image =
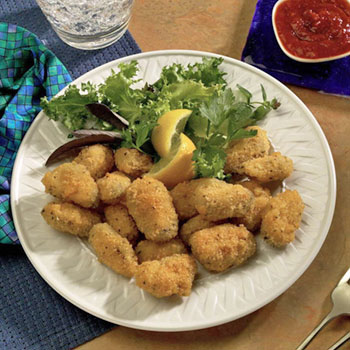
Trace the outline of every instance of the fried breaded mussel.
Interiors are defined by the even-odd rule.
[[[186,254],[187,250],[183,242],[179,238],[175,238],[165,242],[156,242],[147,240],[143,240],[138,243],[135,249],[135,251],[138,257],[139,262],[141,263],[145,261],[157,260],[161,260],[162,258],[176,254]]]
[[[62,232],[68,233],[82,237],[88,237],[90,229],[96,224],[101,222],[101,218],[99,214],[91,210],[80,207],[71,203],[60,203],[52,202],[45,205],[41,212],[41,214],[47,223],[48,224],[55,229]]]
[[[101,201],[107,204],[116,204],[120,202],[123,198],[125,194],[126,190],[131,183],[131,180],[124,174],[118,171],[114,171],[116,172],[108,173],[103,177],[97,180],[98,190],[99,188],[100,197]]]
[[[104,212],[107,223],[119,234],[123,237],[127,238],[130,243],[135,244],[139,236],[139,233],[136,225],[133,219],[129,214],[126,207],[120,204],[114,204],[116,205],[111,205],[104,208]]]
[[[43,178],[42,181],[45,187],[45,192],[50,194],[63,201],[72,202],[86,208],[96,207],[98,205],[99,197],[98,188],[96,183],[85,166],[77,163],[64,163],[53,170],[46,173]]]
[[[251,191],[238,184],[236,186],[214,178],[203,178],[201,182],[196,187],[194,194],[194,204],[199,214],[211,221],[217,221],[228,218],[235,217],[242,217],[248,210],[252,202],[254,197]]]
[[[114,164],[114,158],[112,149],[106,146],[99,144],[89,146],[82,149],[78,155],[73,161],[74,162],[86,166],[91,175],[95,180],[102,177],[113,168]]]
[[[227,155],[225,166],[225,173],[234,173],[243,174],[244,170],[242,165],[246,161],[253,159],[262,157],[268,154],[270,147],[270,143],[268,139],[266,131],[257,126],[251,126],[246,128],[246,130],[255,130],[258,132],[255,136],[238,140],[232,141],[229,145],[225,151]]]
[[[231,224],[223,224],[201,230],[193,233],[189,240],[193,255],[207,270],[214,272],[221,272],[231,267],[240,265],[255,253],[256,249],[256,244],[254,236],[243,225],[239,226]]]
[[[192,285],[197,269],[196,263],[193,257],[186,254],[177,254],[158,260],[147,261],[138,266],[135,276],[136,284],[138,286],[154,296],[159,298],[174,295],[185,296],[189,296],[191,291]]]
[[[269,189],[260,185],[258,182],[250,180],[252,181],[246,181],[241,183],[242,186],[250,190],[254,194],[254,199],[250,207],[243,217],[236,219],[237,223],[242,224],[250,231],[256,231],[260,226],[262,218],[262,213],[271,198],[271,194]]]
[[[267,205],[262,214],[261,233],[263,235],[267,242],[277,247],[283,247],[294,240],[295,236],[295,231],[299,228],[304,207],[304,204],[299,194],[296,190],[286,190],[286,191],[277,195],[270,200]]]
[[[197,231],[207,228],[215,226],[216,224],[215,222],[208,220],[204,217],[200,215],[196,215],[183,224],[180,230],[179,235],[182,240],[187,244],[189,244],[189,240],[192,234]]]
[[[196,180],[185,181],[176,185],[170,192],[172,197],[175,208],[180,220],[188,219],[198,214],[198,212],[195,206],[194,197],[195,199],[195,190],[199,184],[206,180],[202,179],[194,179]]]
[[[148,177],[136,179],[126,190],[126,204],[130,214],[133,218],[139,230],[144,234],[147,239],[160,242],[167,241],[176,236],[178,232],[178,218],[170,195],[163,183],[153,178]]]
[[[293,171],[293,161],[289,158],[283,155],[279,152],[272,153],[273,154],[259,158],[249,160],[243,163],[243,170],[245,174],[254,179],[260,182],[264,183],[274,181],[281,181],[290,176]]]
[[[99,261],[109,267],[116,272],[124,276],[129,277],[134,276],[137,266],[137,257],[131,245],[127,239],[119,235],[111,226],[106,223],[99,223],[101,224],[94,225],[90,231],[89,236],[89,241],[97,256]]]
[[[135,149],[125,148],[123,147],[116,150],[114,157],[116,166],[118,170],[134,178],[136,178],[141,176],[149,171],[153,165],[152,159],[150,156]]]

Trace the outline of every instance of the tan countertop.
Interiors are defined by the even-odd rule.
[[[315,260],[303,275],[282,295],[261,309],[243,318],[223,325],[203,330],[174,333],[169,333],[142,331],[119,326],[107,333],[77,348],[81,350],[101,349],[106,350],[118,349],[129,350],[133,349],[152,350],[164,349],[168,350],[187,349],[196,349],[283,350],[294,349],[331,309],[330,292],[339,279],[350,265],[350,124],[350,99],[320,94],[306,89],[288,86],[292,91],[307,105],[320,124],[329,142],[334,158],[337,175],[337,202],[333,222],[326,240]],[[143,51],[170,49],[192,49],[212,52],[240,59],[256,4],[255,0],[222,0],[218,1],[200,0],[136,0],[130,30],[136,41]],[[319,350],[326,349],[350,329],[350,318],[341,316],[328,325],[309,346],[309,350]],[[342,350],[350,349],[350,342],[342,347]]]

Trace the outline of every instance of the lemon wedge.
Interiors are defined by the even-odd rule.
[[[177,109],[168,112],[162,115],[158,120],[158,125],[154,128],[152,132],[151,139],[154,149],[156,150],[160,157],[167,157],[172,147],[172,144],[178,140],[180,134],[181,134],[192,111],[187,109]]]
[[[176,141],[175,140],[169,152],[167,157],[161,158],[151,169],[145,176],[149,176],[163,182],[167,188],[171,188],[181,182],[192,179],[194,176],[194,165],[192,160],[193,152],[196,148],[192,141],[183,133],[181,133]]]

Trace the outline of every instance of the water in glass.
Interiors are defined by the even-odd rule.
[[[82,49],[98,49],[107,46],[116,41],[125,33],[130,19],[133,0],[38,0],[36,1],[58,35],[62,40],[71,46]]]

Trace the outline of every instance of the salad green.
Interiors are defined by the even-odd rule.
[[[226,73],[218,68],[224,59],[218,58],[203,58],[201,62],[184,66],[180,64],[174,64],[163,68],[158,80],[152,84],[146,83],[141,89],[133,88],[134,84],[140,81],[135,78],[139,67],[137,61],[120,64],[118,73],[112,70],[111,74],[102,84],[96,85],[89,82],[82,84],[80,89],[71,84],[62,96],[55,97],[49,101],[44,97],[40,103],[48,118],[62,122],[69,130],[90,129],[117,131],[113,126],[90,113],[85,107],[88,103],[104,103],[112,110],[119,114],[129,122],[129,127],[121,131],[123,141],[121,145],[125,147],[136,148],[143,152],[147,153],[157,159],[158,157],[152,146],[150,139],[152,130],[157,124],[158,118],[168,111],[181,108],[190,109],[192,113],[183,132],[194,142],[196,149],[193,156],[197,177],[216,177],[224,180],[225,176],[223,169],[226,157],[225,148],[233,140],[254,136],[257,131],[246,131],[245,127],[255,124],[266,116],[270,110],[278,108],[280,104],[274,97],[271,101],[267,99],[265,89],[261,85],[262,101],[256,102],[252,101],[252,94],[243,87],[239,85],[234,89],[228,87],[224,77]]]

